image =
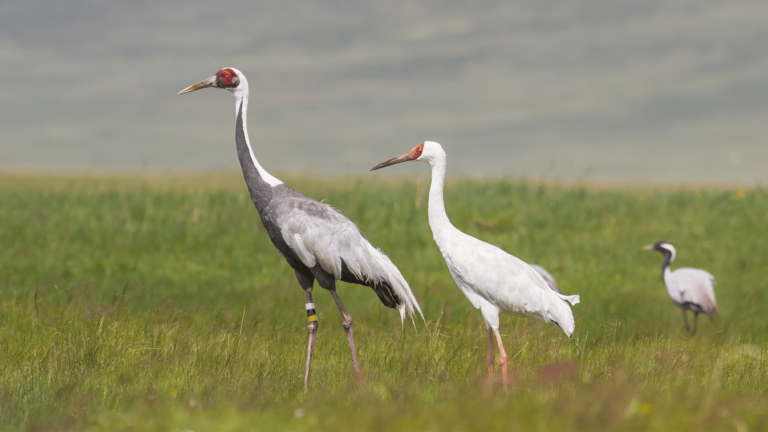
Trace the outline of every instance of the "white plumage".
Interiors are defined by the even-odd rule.
[[[672,271],[668,268],[665,270],[664,281],[672,301],[678,305],[687,303],[691,303],[701,308],[703,312],[708,314],[716,310],[717,308],[713,286],[715,282],[715,277],[705,270],[692,268],[680,268]]]
[[[475,308],[480,309],[489,332],[489,375],[492,375],[493,359],[493,333],[499,349],[505,389],[507,385],[506,356],[499,332],[499,314],[504,313],[521,317],[533,318],[560,328],[569,337],[573,335],[575,324],[569,304],[574,305],[579,302],[579,295],[565,296],[553,291],[539,273],[529,265],[499,248],[463,233],[452,225],[445,211],[443,191],[448,158],[439,143],[428,141],[401,155],[374,166],[372,170],[411,160],[427,161],[432,169],[432,180],[429,195],[429,223],[436,243],[456,283]]]
[[[562,329],[567,336],[572,336],[575,325],[571,310],[566,301],[574,305],[579,302],[579,295],[565,296],[550,289],[546,281],[529,265],[499,248],[463,233],[447,221],[447,216],[443,218],[434,215],[430,206],[430,224],[435,240],[456,283],[475,308],[480,309],[487,326],[492,330],[498,330],[500,313],[538,320]]]

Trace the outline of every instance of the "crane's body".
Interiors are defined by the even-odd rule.
[[[669,269],[676,256],[676,249],[668,242],[660,241],[642,248],[646,250],[655,250],[663,254],[664,258],[661,270],[662,279],[666,287],[671,300],[680,309],[684,319],[686,330],[690,332],[686,313],[687,309],[694,313],[694,327],[692,334],[696,334],[698,315],[702,313],[706,314],[713,323],[717,315],[717,307],[714,290],[715,279],[713,275],[702,269],[689,268]]]
[[[575,324],[568,302],[578,303],[578,296],[563,296],[552,290],[540,274],[528,264],[497,247],[462,232],[449,223],[445,225],[436,221],[430,211],[430,224],[437,245],[455,282],[474,307],[480,309],[487,326],[492,330],[498,330],[500,313],[526,318],[531,318],[559,328],[569,337],[573,334]]]
[[[291,188],[265,170],[256,159],[247,132],[248,84],[244,75],[236,69],[224,68],[215,76],[182,90],[181,94],[208,87],[222,88],[233,92],[236,102],[236,125],[235,138],[238,158],[252,201],[273,244],[294,271],[300,286],[306,292],[309,335],[309,343],[304,385],[307,389],[314,341],[318,325],[312,293],[314,281],[331,293],[342,315],[357,379],[361,381],[352,331],[352,318],[345,309],[335,289],[335,284],[338,280],[371,287],[385,306],[399,309],[402,320],[408,314],[413,315],[415,310],[421,313],[419,306],[409,286],[397,268],[385,254],[370,244],[358,227],[335,208],[307,197]]]
[[[428,141],[417,146],[409,152],[374,166],[372,170],[411,160],[427,161],[430,165],[432,172],[428,209],[429,223],[435,241],[454,280],[473,306],[481,311],[488,330],[489,344],[489,376],[493,373],[493,335],[495,334],[500,354],[505,390],[507,386],[506,356],[499,332],[499,314],[503,313],[521,317],[536,319],[559,328],[570,338],[573,334],[575,326],[573,315],[568,304],[576,305],[579,301],[579,295],[565,296],[552,290],[539,273],[526,263],[497,247],[462,232],[452,225],[445,210],[443,193],[447,162],[446,154],[438,143]]]

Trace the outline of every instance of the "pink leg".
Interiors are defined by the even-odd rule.
[[[500,334],[498,330],[494,330],[495,335],[500,354],[500,364],[502,369],[503,377],[503,381],[505,392],[508,393],[507,367],[507,356],[504,349]]]
[[[352,326],[352,317],[346,310],[342,302],[335,289],[330,291],[343,317],[343,326],[347,334],[353,364],[356,375],[356,378],[359,386],[362,386],[362,378],[360,372],[354,341]]]
[[[494,348],[493,333],[489,326],[488,331],[488,339],[489,345],[488,362],[489,384],[492,384],[493,380],[493,370],[495,355]]]

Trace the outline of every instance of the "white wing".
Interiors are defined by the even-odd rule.
[[[713,285],[715,282],[715,277],[703,269],[685,268],[681,268],[670,272],[665,278],[665,283],[672,299],[678,303],[684,303],[689,302],[700,306],[707,314],[717,310],[716,302]]]
[[[420,308],[409,286],[398,269],[386,255],[367,241],[355,224],[331,206],[303,197],[282,202],[277,222],[284,240],[306,266],[311,267],[318,265],[326,272],[333,275],[337,281],[342,278],[343,263],[354,277],[360,282],[389,285],[400,300],[398,307],[403,319],[406,311],[413,317],[414,309],[421,313]]]
[[[566,302],[576,305],[579,301],[579,295],[565,296],[550,289],[546,282],[530,265],[498,248],[468,235],[462,233],[445,240],[448,246],[443,254],[457,283],[475,307],[482,308],[481,299],[512,315],[535,318],[550,324],[557,324],[569,337],[573,332],[575,324],[571,310]]]

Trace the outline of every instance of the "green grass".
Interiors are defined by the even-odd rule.
[[[456,226],[523,259],[543,265],[557,277],[564,294],[581,293],[582,303],[573,308],[578,323],[572,340],[550,327],[504,315],[501,329],[510,358],[511,388],[507,397],[498,383],[486,384],[486,334],[482,319],[455,286],[432,240],[426,217],[427,180],[295,179],[288,183],[317,200],[325,198],[352,219],[400,268],[419,299],[428,324],[400,326],[397,312],[383,307],[369,288],[340,284],[339,293],[355,320],[355,334],[365,386],[356,386],[339,314],[328,292],[315,289],[320,323],[309,393],[301,391],[307,338],[303,292],[264,232],[238,173],[125,176],[5,174],[0,174],[0,424],[3,430],[420,430],[515,429],[536,430],[761,429],[768,421],[766,408],[768,320],[768,192],[764,190],[615,188],[534,184],[517,181],[454,181],[446,190],[447,211]],[[721,322],[715,326],[702,318],[697,336],[686,337],[679,312],[670,301],[660,278],[661,255],[639,248],[662,238],[678,247],[676,266],[703,267],[715,275]]]

